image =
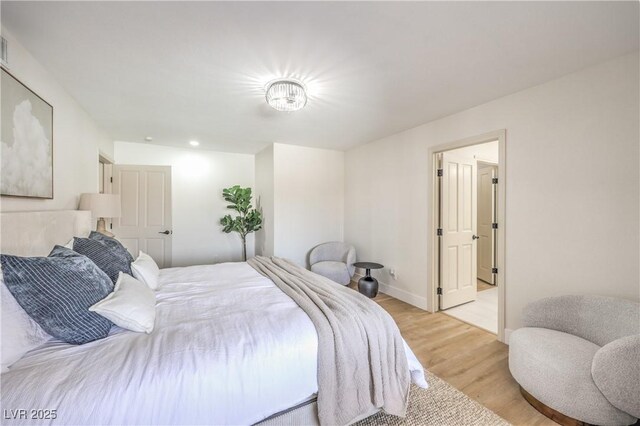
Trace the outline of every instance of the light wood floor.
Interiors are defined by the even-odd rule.
[[[424,367],[453,386],[515,425],[557,425],[538,412],[525,401],[521,395],[517,384],[510,374],[508,367],[508,346],[498,341],[495,335],[440,313],[432,314],[398,300],[381,292],[374,300],[389,312],[397,323],[403,336]]]

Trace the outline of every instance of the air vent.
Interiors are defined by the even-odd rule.
[[[8,67],[8,44],[7,40],[3,37],[0,37],[0,63],[6,67]]]

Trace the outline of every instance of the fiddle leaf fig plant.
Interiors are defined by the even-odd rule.
[[[234,217],[227,215],[220,219],[220,223],[223,227],[223,232],[227,233],[236,232],[240,234],[243,244],[243,260],[247,261],[246,248],[246,239],[247,235],[262,228],[262,212],[252,207],[252,192],[251,188],[243,188],[237,185],[222,190],[223,197],[228,203],[227,208],[235,211],[239,214]]]

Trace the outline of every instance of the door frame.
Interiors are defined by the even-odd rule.
[[[100,170],[98,170],[98,180],[102,179],[99,183],[97,193],[112,194],[113,192],[113,171],[114,161],[110,157],[110,156],[100,150],[98,152],[98,164],[99,168],[102,168],[102,176],[100,176]],[[109,231],[113,229],[113,218],[104,218],[106,227]],[[100,191],[100,186],[102,186],[102,191]]]
[[[103,189],[103,193],[111,194],[113,191],[113,187],[112,182],[114,161],[106,154],[99,150],[98,163],[100,168],[101,164],[103,168],[103,177],[102,181]]]
[[[433,312],[439,312],[439,299],[437,293],[439,268],[438,243],[436,230],[438,225],[438,182],[436,178],[437,162],[437,154],[454,149],[485,143],[498,140],[499,150],[497,215],[498,225],[496,240],[497,248],[497,265],[496,284],[498,288],[498,332],[497,336],[499,341],[505,342],[505,326],[506,304],[505,296],[506,276],[506,252],[505,239],[507,226],[506,217],[506,129],[501,129],[480,135],[435,146],[428,148],[428,175],[431,207],[428,211],[429,217],[427,221],[430,225],[427,230],[428,253],[430,258],[428,261],[431,266],[431,272],[428,277],[428,291],[431,301],[429,308]]]

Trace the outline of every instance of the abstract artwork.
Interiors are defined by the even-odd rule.
[[[1,160],[0,179],[0,195],[42,198],[53,199],[53,107],[10,74],[6,70],[2,69],[0,81],[1,98],[0,111],[0,156]]]

